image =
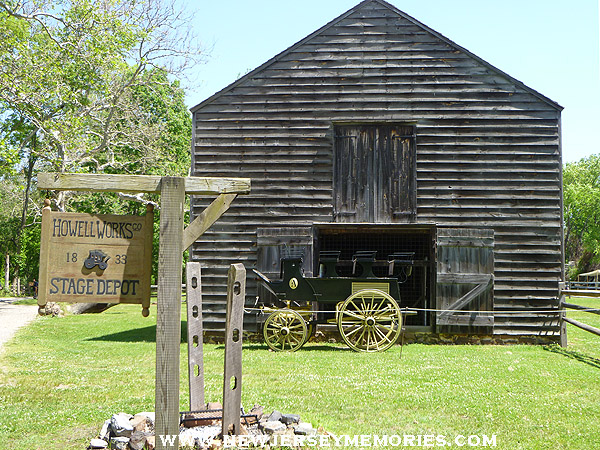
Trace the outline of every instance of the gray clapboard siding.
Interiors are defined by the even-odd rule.
[[[252,193],[237,200],[219,222],[192,247],[192,258],[203,262],[205,326],[210,329],[224,329],[226,271],[229,264],[241,261],[249,268],[257,264],[257,228],[301,226],[333,221],[334,126],[346,124],[386,124],[416,126],[416,222],[448,227],[490,228],[494,230],[494,307],[496,311],[532,311],[558,307],[558,283],[562,276],[560,106],[383,1],[373,0],[362,3],[194,108],[193,174],[199,176],[244,176],[252,178]],[[541,334],[558,332],[556,321],[542,315],[507,315],[495,318],[494,333]],[[192,202],[192,215],[198,214],[209,202],[199,197]],[[252,304],[257,291],[255,281],[248,279],[248,304]]]

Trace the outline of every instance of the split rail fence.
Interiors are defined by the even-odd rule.
[[[582,311],[594,314],[600,315],[600,309],[591,308],[566,302],[565,297],[581,297],[596,298],[600,297],[600,290],[595,289],[593,290],[589,289],[561,289],[561,309],[570,309]],[[564,331],[564,323],[568,323],[598,336],[600,336],[600,329],[571,318],[566,317],[566,311],[561,316],[561,321],[563,323],[561,327]],[[566,336],[562,332],[561,335]],[[569,286],[568,284],[564,286]]]

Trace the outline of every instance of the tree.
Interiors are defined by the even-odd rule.
[[[14,211],[0,215],[0,224],[16,233],[16,246],[9,251],[19,255],[30,254],[20,245],[36,233],[23,233],[26,228],[36,223],[36,211],[31,211],[30,198],[34,191],[37,171],[184,174],[189,170],[189,147],[190,119],[183,103],[183,92],[174,77],[180,76],[188,65],[200,61],[201,51],[189,27],[192,19],[178,10],[176,0],[10,0],[0,1],[0,182],[21,184],[17,227],[14,231]],[[113,196],[76,196],[60,191],[53,200],[60,210],[70,209],[70,201],[79,208],[84,205],[97,212],[136,209],[131,204],[121,202]],[[153,199],[133,198],[145,203]],[[16,273],[23,273],[23,268],[17,267]]]
[[[59,0],[33,1],[0,3],[0,73],[0,100],[5,112],[9,112],[21,127],[13,133],[20,135],[18,147],[22,158],[32,153],[46,169],[59,172],[104,171],[139,173],[154,165],[157,138],[162,131],[163,124],[152,119],[137,101],[140,90],[160,91],[174,86],[166,80],[166,74],[179,75],[188,64],[198,60],[200,52],[189,32],[188,18],[175,8],[175,1],[141,0]],[[138,159],[134,162],[119,153],[126,149],[135,150]],[[65,201],[62,193],[57,199],[58,206],[64,209]]]
[[[565,234],[565,247],[567,259],[574,268],[570,275],[574,275],[595,268],[600,262],[600,155],[593,155],[577,162],[565,164],[563,175]]]

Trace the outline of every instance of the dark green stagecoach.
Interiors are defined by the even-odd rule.
[[[344,342],[353,350],[364,352],[385,351],[395,343],[402,332],[402,314],[399,286],[411,275],[414,253],[397,253],[389,255],[386,261],[377,261],[375,251],[358,251],[350,261],[340,261],[338,251],[329,251],[320,253],[319,266],[319,277],[304,277],[302,269],[302,256],[281,258],[281,279],[274,282],[258,271],[254,270],[266,287],[284,307],[262,307],[268,315],[263,325],[263,335],[268,346],[275,351],[295,351],[302,347],[311,337],[320,323],[336,323]],[[384,272],[385,276],[374,276],[374,267],[378,273]]]

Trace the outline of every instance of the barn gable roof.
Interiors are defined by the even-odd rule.
[[[208,98],[191,109],[192,113],[215,100],[280,60],[298,48],[308,43],[313,39],[349,16],[355,13],[370,4],[376,3],[385,7],[397,14],[400,17],[407,20],[453,48],[465,54],[497,75],[504,78],[514,85],[523,89],[545,103],[559,111],[563,109],[561,105],[528,86],[501,70],[434,30],[385,1],[383,0],[364,0],[359,4],[331,21],[327,24],[272,58],[266,62]]]

